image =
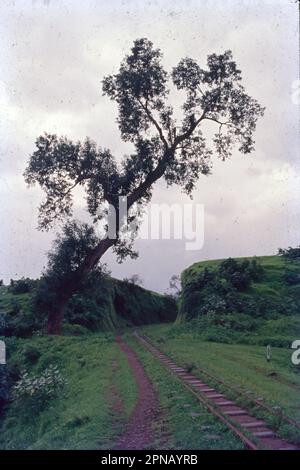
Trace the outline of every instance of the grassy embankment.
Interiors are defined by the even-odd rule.
[[[126,359],[110,334],[91,334],[79,337],[37,337],[30,339],[13,339],[8,341],[8,366],[12,374],[18,375],[22,369],[27,369],[31,376],[37,376],[51,364],[56,364],[67,383],[59,397],[50,400],[42,409],[33,411],[25,402],[13,402],[8,406],[3,420],[0,441],[0,448],[5,449],[105,449],[110,447],[120,433],[134,406],[137,395],[136,385]],[[115,405],[121,401],[120,405],[115,410]]]
[[[241,311],[227,312],[223,315],[219,313],[211,317],[198,315],[197,311],[203,301],[203,297],[197,290],[197,284],[189,294],[193,301],[186,307],[182,306],[176,322],[178,326],[178,333],[195,335],[203,340],[230,344],[235,343],[254,345],[268,345],[289,348],[292,340],[300,336],[300,262],[291,262],[277,256],[268,256],[255,258],[263,268],[263,277],[256,282],[252,282],[250,286],[243,291],[235,290],[233,297]],[[183,271],[182,276],[183,292],[188,291],[188,286],[205,268],[216,269],[223,260],[214,260],[196,263]],[[294,274],[298,280],[294,283],[287,283],[285,277],[287,271]],[[238,258],[239,262],[245,259],[251,260],[254,258]],[[186,321],[190,315],[191,320]]]
[[[63,332],[67,334],[83,334],[89,331],[111,331],[117,328],[145,324],[158,323],[175,320],[177,314],[176,303],[170,298],[136,285],[109,277],[106,277],[85,290],[74,295],[67,306],[63,327]],[[28,337],[34,332],[42,330],[47,317],[32,311],[31,300],[34,293],[34,289],[27,293],[15,294],[9,286],[0,286],[0,335]]]

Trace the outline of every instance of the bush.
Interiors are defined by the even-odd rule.
[[[296,261],[300,260],[300,246],[299,246],[295,248],[290,247],[286,249],[279,248],[278,253],[278,255],[284,257],[284,258],[292,261]]]
[[[289,285],[295,285],[300,283],[300,277],[299,273],[296,272],[288,269],[286,269],[283,276],[284,281]]]
[[[16,403],[26,408],[29,407],[36,412],[42,411],[47,405],[50,400],[56,397],[61,393],[67,382],[63,377],[56,366],[51,364],[38,376],[30,376],[27,371],[24,371],[19,379],[12,389],[12,395]]]
[[[11,302],[11,306],[9,312],[9,314],[13,316],[18,314],[21,310],[21,305],[19,300],[17,299],[12,299]]]
[[[1,312],[0,313],[0,336],[5,336],[5,332],[7,328],[8,324],[7,319],[7,315],[5,313]]]
[[[11,279],[9,287],[9,291],[13,294],[17,295],[18,294],[22,294],[31,292],[37,284],[37,281],[33,280],[29,278],[25,278],[23,277],[22,279],[16,280]]]
[[[34,346],[30,345],[26,345],[23,351],[23,355],[26,362],[30,364],[35,364],[38,360],[40,358],[41,354],[40,350]]]
[[[263,274],[263,270],[262,266],[258,264],[256,259],[250,260],[244,260],[241,262],[231,258],[229,258],[221,263],[218,270],[220,276],[224,278],[234,287],[239,291],[244,291],[250,286],[253,281],[257,281],[261,278]]]
[[[7,366],[3,364],[0,364],[0,414],[1,414],[3,407],[8,400],[9,398],[9,386],[8,377]]]
[[[222,315],[232,313],[239,313],[246,312],[252,315],[260,314],[266,305],[260,305],[260,299],[256,298],[238,295],[239,292],[244,292],[250,287],[251,283],[257,281],[263,276],[264,272],[262,266],[258,264],[256,259],[239,261],[229,258],[222,262],[215,268],[205,268],[194,275],[187,282],[183,283],[183,288],[179,303],[181,315],[189,319],[204,315]]]
[[[238,314],[230,314],[225,317],[223,323],[225,327],[231,330],[238,332],[246,332],[255,331],[258,327],[260,322],[249,315],[245,314],[241,314],[237,313]]]
[[[226,310],[226,303],[224,299],[220,296],[216,294],[206,295],[205,301],[200,309],[200,313],[203,314],[210,316],[224,313]]]
[[[9,314],[4,315],[4,326],[2,330],[2,334],[8,337],[10,336],[27,337],[32,336],[33,332],[37,331],[43,327],[43,321],[36,315],[33,312],[20,310],[17,314],[12,314],[10,311]]]

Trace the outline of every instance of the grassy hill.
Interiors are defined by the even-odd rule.
[[[170,298],[148,290],[136,285],[105,276],[101,281],[74,295],[67,308],[63,329],[64,333],[79,334],[90,331],[107,331],[120,327],[170,321],[175,320],[177,312],[176,303]],[[32,332],[41,330],[46,318],[38,318],[32,313],[31,300],[34,293],[34,287],[27,293],[15,293],[8,286],[0,286],[0,335],[11,336],[30,336]]]
[[[263,344],[288,347],[292,339],[300,335],[300,262],[287,260],[279,256],[266,256],[254,258],[239,258],[235,260],[237,267],[232,266],[226,267],[223,260],[206,261],[193,264],[182,273],[182,293],[178,317],[176,322],[177,326],[190,331],[194,330],[205,340],[229,343]],[[245,283],[240,283],[243,275],[241,267],[245,261],[257,265],[257,275]]]
[[[264,271],[262,278],[258,282],[254,282],[245,293],[245,295],[262,295],[265,299],[279,302],[283,300],[288,302],[292,299],[298,302],[298,308],[300,305],[300,262],[291,262],[279,256],[263,256],[259,257],[250,257],[236,258],[239,261],[256,259],[259,264],[263,267]],[[182,273],[182,281],[185,286],[191,279],[205,268],[217,268],[223,260],[211,260],[193,264]],[[286,271],[292,272],[298,275],[299,277],[298,283],[292,284],[288,284],[285,280],[284,276]]]

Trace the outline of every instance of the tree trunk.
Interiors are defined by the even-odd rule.
[[[72,276],[73,282],[69,280],[67,284],[61,286],[57,295],[58,301],[53,305],[51,310],[48,315],[48,320],[46,329],[48,334],[59,335],[61,334],[61,326],[66,306],[68,302],[73,295],[79,288],[82,280],[90,273],[93,268],[99,261],[105,252],[115,243],[114,239],[107,238],[100,241],[97,247],[87,257],[84,262]]]
[[[64,314],[65,308],[68,302],[69,298],[71,298],[72,294],[70,294],[69,297],[65,297],[65,296],[58,301],[53,307],[48,316],[47,331],[48,334],[59,335],[61,334],[61,326]]]

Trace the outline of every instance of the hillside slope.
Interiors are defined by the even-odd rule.
[[[177,313],[176,303],[169,297],[150,291],[139,286],[112,278],[103,279],[101,286],[94,286],[91,292],[86,292],[73,297],[68,308],[66,318],[70,323],[82,325],[93,331],[100,330],[108,330],[124,326],[144,325],[154,323],[166,322],[175,320]]]
[[[88,330],[93,331],[106,331],[121,327],[171,321],[175,320],[177,313],[176,303],[171,298],[145,289],[139,286],[112,278],[107,276],[99,282],[74,295],[70,301],[66,311],[63,329],[64,333],[81,334]],[[32,313],[31,300],[35,289],[28,293],[13,293],[9,287],[0,286],[0,335],[29,337],[34,331],[42,329],[45,318],[38,318]]]
[[[279,256],[267,256],[263,257],[205,261],[193,264],[182,273],[182,293],[176,325],[185,325],[185,329],[195,329],[208,340],[223,342],[245,342],[249,344],[272,344],[276,346],[287,346],[300,332],[300,262],[287,260]],[[244,282],[243,265],[249,271],[254,266],[255,274]]]

